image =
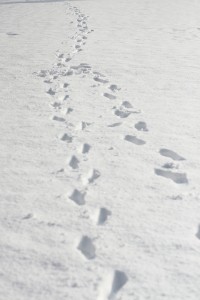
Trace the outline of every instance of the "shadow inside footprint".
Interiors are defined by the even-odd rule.
[[[175,152],[171,150],[163,148],[164,149],[160,149],[159,153],[163,156],[168,157],[176,161],[182,161],[186,159]]]
[[[170,179],[176,183],[179,184],[184,184],[188,183],[187,175],[184,173],[177,173],[169,171],[159,169],[155,169],[155,173],[156,175],[164,177]]]
[[[88,260],[93,259],[96,257],[95,250],[95,246],[93,244],[92,239],[87,236],[83,236],[77,248],[77,249],[81,251],[81,252]]]
[[[99,225],[103,225],[107,220],[109,215],[110,216],[111,215],[111,211],[109,211],[109,210],[105,208],[101,208],[99,213],[98,222],[97,224]]]
[[[118,109],[115,110],[115,115],[121,118],[127,118],[132,112],[120,110]]]
[[[137,145],[143,145],[147,142],[143,141],[145,140],[139,139],[135,136],[130,135],[126,135],[124,139],[124,140],[128,141]]]
[[[117,269],[114,273],[113,279],[112,286],[110,294],[108,298],[110,300],[115,298],[115,296],[120,289],[127,283],[128,279],[128,278],[124,272],[118,270]]]
[[[84,205],[85,203],[85,193],[83,192],[78,191],[80,190],[75,189],[72,194],[69,198],[73,201],[78,205]]]
[[[108,93],[104,93],[103,95],[105,95],[103,96],[111,100],[115,100],[116,98],[117,97],[113,95]]]
[[[72,169],[78,169],[79,167],[79,163],[80,163],[78,159],[77,160],[76,156],[73,155],[70,160],[69,165]]]
[[[118,123],[114,123],[110,125],[107,126],[109,127],[116,127],[121,125],[123,123],[119,122],[116,122]]]
[[[147,124],[145,122],[141,121],[135,124],[135,128],[139,131],[148,131],[147,126]]]

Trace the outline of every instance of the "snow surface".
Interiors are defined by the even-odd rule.
[[[200,2],[195,0],[142,0],[60,1],[52,0],[12,1],[0,0],[0,69],[1,129],[0,184],[1,188],[0,263],[0,300],[75,300],[80,299],[95,300],[147,300],[178,300],[199,299],[200,271],[200,225],[199,158],[200,134],[199,127],[200,101],[199,81],[200,75]]]

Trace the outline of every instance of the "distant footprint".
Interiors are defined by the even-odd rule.
[[[145,122],[141,121],[135,124],[135,128],[139,131],[148,131],[147,124]]]
[[[61,117],[54,116],[52,119],[59,122],[65,122],[65,119]]]
[[[80,163],[76,156],[73,155],[70,160],[69,165],[72,169],[78,169],[79,167],[79,163]]]
[[[105,80],[98,77],[94,77],[93,79],[97,82],[103,83],[104,84],[108,83],[108,80]]]
[[[115,113],[115,115],[121,118],[126,118],[131,114],[133,113],[129,111],[125,111],[118,109],[116,109],[114,113]]]
[[[104,93],[103,95],[105,95],[103,96],[111,100],[115,100],[116,98],[117,97],[113,95],[108,93]]]
[[[164,149],[160,149],[160,151],[159,151],[162,156],[168,157],[176,161],[182,161],[186,159],[175,152],[171,150],[163,148]]]
[[[137,145],[143,145],[147,143],[143,140],[141,139],[139,139],[135,136],[130,135],[126,135],[124,139],[124,140],[128,141]]]
[[[122,102],[121,106],[123,106],[125,108],[130,108],[128,109],[133,108],[132,104],[128,101],[125,101],[123,102]]]
[[[73,136],[70,136],[66,133],[62,135],[61,138],[62,141],[67,141],[65,142],[71,143],[73,138],[71,137]]]
[[[47,92],[49,95],[54,96],[56,93],[51,87]]]
[[[118,87],[118,86],[114,84],[110,85],[109,89],[113,92],[119,91],[121,89],[119,88]]]
[[[88,182],[91,183],[92,183],[101,176],[101,174],[98,170],[94,169],[93,169],[90,176],[89,175]]]
[[[116,127],[121,125],[123,123],[119,122],[116,122],[118,123],[114,123],[110,125],[107,126],[109,127]]]
[[[91,147],[89,144],[85,143],[84,143],[82,147],[81,153],[82,152],[84,154],[86,154],[90,151]]]
[[[72,194],[72,195],[68,197],[78,205],[80,206],[85,204],[85,192],[82,192],[76,189],[75,189]]]
[[[170,179],[176,183],[179,184],[187,184],[188,182],[187,175],[184,173],[177,173],[173,172],[160,169],[155,169],[155,173],[156,175],[164,177]]]
[[[105,223],[110,215],[111,215],[111,211],[105,208],[101,208],[99,213],[98,220],[97,224],[100,225],[106,224]]]
[[[85,257],[86,258],[89,260],[94,259],[96,256],[95,252],[96,252],[95,246],[94,245],[92,239],[87,236],[83,236],[77,248],[77,249],[81,251],[81,252]]]

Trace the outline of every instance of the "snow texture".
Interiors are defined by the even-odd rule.
[[[0,0],[0,99],[1,103],[0,182],[1,215],[0,230],[0,300],[78,300],[162,300],[198,300],[200,279],[200,194],[199,187],[200,109],[199,70],[200,56],[200,2],[193,0],[102,0],[82,1],[42,0]]]

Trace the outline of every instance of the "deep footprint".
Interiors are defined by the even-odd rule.
[[[141,121],[135,124],[135,128],[139,131],[148,131],[147,124],[145,122]]]
[[[89,152],[91,148],[91,146],[89,144],[85,143],[84,145],[83,143],[82,152],[84,154],[85,154]]]
[[[81,252],[85,257],[86,258],[89,260],[94,259],[96,257],[95,250],[96,252],[95,247],[93,244],[92,239],[87,236],[83,236],[77,248],[77,249],[81,251]]]
[[[66,133],[62,135],[64,136],[61,137],[61,141],[65,141],[69,143],[71,143],[73,138]]]
[[[75,189],[72,194],[72,195],[68,197],[78,205],[80,205],[80,206],[85,204],[85,192],[80,192],[79,190]]]
[[[70,160],[69,165],[72,169],[78,169],[79,167],[79,163],[80,163],[78,159],[77,160],[76,156],[73,155]]]
[[[163,156],[168,157],[176,161],[182,161],[186,159],[175,152],[171,150],[163,148],[164,149],[160,149],[159,153]]]
[[[94,169],[93,168],[92,173],[89,178],[88,181],[90,183],[92,183],[101,176],[101,174],[98,170]]]
[[[100,210],[97,224],[100,225],[106,224],[105,223],[110,215],[111,215],[111,211],[109,211],[109,210],[105,208],[101,208]]]
[[[61,122],[65,122],[65,119],[61,117],[54,116],[53,119],[53,120]]]
[[[107,126],[109,127],[116,127],[121,125],[123,123],[119,122],[116,122],[118,123],[114,123],[110,125]]]
[[[143,145],[147,143],[144,141],[145,140],[139,139],[135,136],[130,135],[126,135],[124,139],[125,140],[129,142],[133,143],[137,145]]]
[[[114,299],[114,298],[120,289],[122,289],[123,286],[127,283],[128,279],[128,278],[124,272],[117,270],[114,272],[112,285],[111,290],[111,291],[108,297],[109,300]]]
[[[104,93],[104,95],[103,93],[104,97],[108,98],[110,100],[115,100],[116,98],[117,97],[113,95],[108,93]]]
[[[164,177],[170,179],[176,183],[179,184],[186,184],[188,183],[187,174],[183,173],[177,173],[169,171],[159,169],[155,169],[155,173],[156,175]]]
[[[120,109],[116,109],[115,111],[115,115],[121,118],[126,118],[133,112],[118,110]]]

